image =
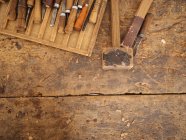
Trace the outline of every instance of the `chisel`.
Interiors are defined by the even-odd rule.
[[[42,17],[42,13],[41,4],[41,0],[36,0],[35,2],[35,6],[34,11],[35,9],[34,14],[35,14],[34,19],[34,23],[38,23],[36,24],[41,23]]]
[[[8,11],[8,15],[7,16],[8,20],[16,20],[16,15],[17,17],[16,12],[17,14],[16,10],[18,2],[18,0],[11,0],[10,3],[10,10]]]
[[[75,22],[78,8],[78,0],[75,0],[74,3],[74,5],[73,5],[68,19],[67,24],[65,28],[65,32],[67,33],[71,33],[73,30],[73,29]]]
[[[98,15],[101,2],[101,0],[96,0],[94,7],[90,16],[89,22],[90,22],[95,24],[97,20]]]
[[[33,8],[34,4],[35,1],[33,0],[27,0],[27,8],[26,21],[26,25],[28,25],[28,22]]]
[[[26,24],[25,20],[26,16],[26,12],[27,4],[26,0],[19,0],[18,5],[18,11],[17,20],[17,24],[16,28],[18,32],[24,32],[26,28]]]
[[[133,53],[135,57],[137,50],[139,47],[141,43],[144,39],[148,30],[149,27],[151,23],[153,18],[153,14],[152,13],[148,13],[145,18],[145,20],[136,39],[135,44],[133,47]]]
[[[42,19],[43,21],[46,10],[46,0],[42,0]]]
[[[77,19],[75,23],[74,28],[75,30],[80,31],[84,22],[85,22],[86,16],[87,18],[88,6],[89,6],[88,1],[86,1]]]
[[[86,0],[79,0],[78,3],[78,10],[77,17],[78,17],[81,11]]]
[[[55,23],[58,10],[60,6],[61,0],[55,0],[55,2],[53,8],[52,18],[51,19],[50,26],[53,27]]]
[[[58,33],[64,33],[65,26],[66,22],[66,12],[65,14],[66,6],[66,0],[63,0],[62,3],[62,11],[60,15],[58,27]],[[67,1],[68,1],[69,0],[67,0]]]
[[[73,4],[74,0],[67,0],[66,3],[66,12],[65,10],[66,14],[66,23],[68,20],[68,18],[70,14]]]

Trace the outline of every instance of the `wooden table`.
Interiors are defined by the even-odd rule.
[[[111,47],[110,6],[109,2],[101,26],[96,44],[93,54],[90,58],[82,56],[26,41],[21,40],[13,37],[0,35],[0,127],[0,139],[49,139],[99,139],[170,139],[168,140],[186,138],[186,130],[186,116],[185,112],[186,106],[186,96],[176,94],[186,92],[186,39],[186,15],[186,1],[182,0],[171,0],[167,1],[163,0],[155,0],[150,10],[154,15],[154,20],[149,30],[147,37],[140,48],[136,57],[134,69],[127,71],[103,71],[101,68],[101,55],[103,47]],[[138,6],[141,0],[121,0],[120,15],[122,39],[128,29]],[[104,96],[89,97],[84,95],[106,95]],[[128,96],[124,94],[141,94]]]

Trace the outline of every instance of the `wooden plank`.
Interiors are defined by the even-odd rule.
[[[0,99],[0,136],[1,140],[10,139],[34,139],[61,140],[66,139],[70,140],[85,139],[117,140],[126,139],[146,139],[150,140],[159,139],[176,139],[180,140],[186,138],[186,119],[185,121],[186,115],[185,111],[186,107],[186,96],[177,95],[179,96],[130,96],[96,97],[77,97],[55,98],[9,98]]]

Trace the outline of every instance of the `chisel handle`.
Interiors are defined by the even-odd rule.
[[[148,13],[146,16],[143,24],[139,34],[141,37],[144,37],[148,30],[151,23],[152,23],[153,17],[154,17],[152,13]]]
[[[74,30],[73,29],[75,23],[77,12],[78,7],[74,5],[72,8],[70,15],[68,19],[67,24],[65,30],[66,33],[70,33]]]
[[[41,0],[36,0],[35,2],[35,6],[34,11],[35,9],[34,13],[35,13],[34,19],[34,23],[38,23],[36,24],[41,23],[42,19],[41,15],[42,13],[41,9],[42,11],[41,6]]]
[[[73,6],[74,0],[67,0],[66,3],[66,10],[71,10],[72,6]]]
[[[46,7],[53,7],[54,1],[55,0],[46,0]]]
[[[88,4],[85,4],[83,8],[82,7],[82,11],[81,11],[79,16],[78,17],[78,18],[75,23],[74,29],[78,31],[80,31],[85,20],[87,15],[88,9]]]
[[[85,0],[79,0],[78,3],[78,8],[82,8],[85,3]]]
[[[90,20],[90,22],[95,24],[97,20],[98,15],[101,2],[101,0],[96,0],[94,7],[90,16],[89,22]]]
[[[20,32],[24,32],[26,28],[26,24],[25,20],[26,16],[26,8],[27,8],[26,4],[27,4],[26,0],[19,0],[18,6],[18,10],[17,23],[17,31]]]
[[[16,9],[18,2],[18,0],[11,0],[10,3],[10,9],[7,16],[8,18],[8,20],[16,20],[16,15],[17,17],[16,13]]]
[[[66,17],[65,13],[61,13],[59,20],[58,29],[58,33],[64,33],[65,25],[66,21]]]
[[[35,0],[27,0],[27,5],[33,7],[34,5]],[[36,0],[36,1],[37,1],[38,0]]]

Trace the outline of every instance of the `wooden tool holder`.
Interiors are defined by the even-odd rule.
[[[39,36],[39,34],[40,28],[42,23],[37,24],[33,22],[34,20],[34,9],[33,9],[26,31],[22,33],[21,32],[17,32],[16,27],[16,21],[11,21],[7,19],[7,15],[10,8],[10,2],[13,0],[10,0],[9,3],[1,4],[0,7],[0,33],[17,37],[23,39],[39,43],[45,45],[68,51],[71,52],[87,56],[91,56],[93,48],[94,48],[97,36],[101,22],[103,17],[107,2],[107,0],[101,0],[101,3],[97,21],[96,24],[92,23],[88,23],[85,30],[83,31],[75,31],[75,30],[71,33],[70,34],[62,33],[58,33],[58,26],[59,18],[61,11],[61,6],[63,5],[60,5],[60,9],[58,10],[56,22],[54,27],[50,27],[51,16],[52,14],[52,10],[51,10],[49,18],[46,29],[43,34],[43,35]]]

